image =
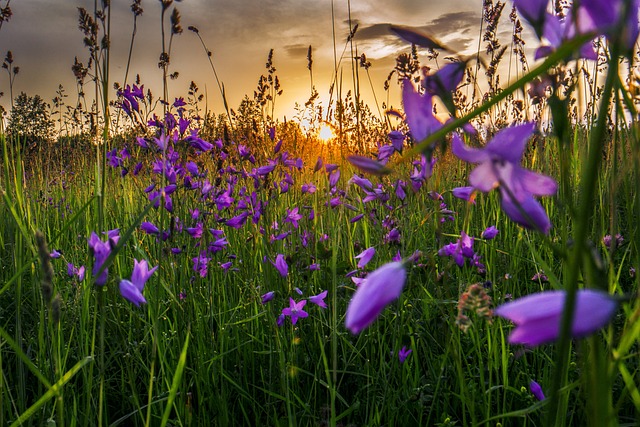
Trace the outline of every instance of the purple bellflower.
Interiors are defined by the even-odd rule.
[[[515,222],[527,228],[532,228],[547,234],[551,227],[550,220],[541,204],[533,196],[547,196],[555,194],[557,190],[557,184],[554,179],[525,169],[520,166],[520,160],[524,152],[527,141],[535,129],[536,123],[528,123],[506,128],[497,133],[492,140],[481,149],[467,147],[458,136],[454,135],[452,143],[452,151],[459,159],[469,162],[479,164],[471,173],[469,177],[470,184],[477,190],[484,192],[488,192],[495,188],[499,188],[502,200],[502,207],[506,214]]]
[[[508,339],[510,344],[522,344],[528,347],[533,347],[557,340],[559,336],[566,294],[563,290],[532,294],[504,304],[496,308],[494,313],[513,322],[516,326],[510,334]],[[588,336],[608,324],[617,310],[618,302],[610,295],[602,291],[587,289],[577,290],[574,312],[574,316],[571,328],[571,337],[576,338]]]
[[[297,303],[290,297],[290,307],[282,309],[281,315],[290,316],[291,322],[294,326],[297,322],[298,318],[304,318],[308,317],[308,313],[304,311],[303,307],[306,305],[307,300],[302,300]]]
[[[412,353],[412,349],[407,349],[406,345],[405,347],[404,345],[398,352],[398,357],[399,361],[401,364],[404,363],[408,356]]]
[[[384,164],[374,159],[358,155],[351,155],[346,158],[350,163],[365,173],[369,173],[375,175],[384,175],[390,173],[391,170],[387,168]]]
[[[355,257],[357,259],[359,259],[357,266],[360,269],[364,268],[370,261],[373,257],[375,255],[376,251],[374,247],[370,247]]]
[[[499,231],[496,227],[492,225],[484,230],[481,235],[482,239],[490,240],[495,238],[499,232]]]
[[[441,68],[435,73],[424,77],[422,84],[426,91],[433,95],[437,95],[443,102],[450,112],[455,112],[454,96],[458,86],[463,79],[467,64],[467,61],[458,61],[447,64]]]
[[[105,285],[108,277],[108,268],[104,268],[101,274],[96,277],[96,276],[101,269],[104,263],[111,253],[112,248],[116,246],[119,237],[117,233],[113,234],[110,230],[109,239],[105,242],[101,241],[95,232],[93,232],[88,240],[89,248],[95,259],[95,261],[93,265],[92,274],[95,278],[95,284],[101,286]]]
[[[288,273],[288,265],[283,254],[277,254],[275,262],[273,264],[276,268],[282,277],[287,277]]]
[[[131,280],[121,279],[119,286],[121,295],[130,302],[139,307],[141,303],[146,303],[146,300],[142,294],[142,292],[147,281],[156,270],[157,270],[158,266],[154,267],[149,271],[147,260],[138,261],[134,259],[134,266],[131,278]]]
[[[322,308],[327,308],[327,304],[324,300],[326,297],[328,292],[329,291],[325,290],[324,291],[317,295],[309,297],[309,301],[321,307]]]
[[[392,262],[386,264],[369,274],[365,280],[360,284],[350,302],[346,312],[345,325],[353,334],[357,334],[370,325],[379,315],[386,306],[397,299],[400,295],[404,287],[406,280],[406,270],[401,262]]]
[[[530,391],[538,401],[541,401],[545,400],[545,396],[541,386],[536,381],[532,380],[529,385],[529,389]]]
[[[403,80],[403,89],[402,98],[406,117],[406,121],[410,129],[414,140],[421,141],[439,129],[442,125],[440,121],[433,115],[433,105],[432,96],[428,91],[422,95],[417,92],[410,80]]]
[[[261,296],[261,304],[264,305],[270,301],[274,299],[275,295],[275,291],[270,291]]]
[[[144,222],[141,223],[140,227],[146,234],[157,235],[160,233],[160,232],[157,226],[150,222]]]

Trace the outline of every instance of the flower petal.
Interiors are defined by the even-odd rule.
[[[395,300],[400,296],[406,280],[406,272],[401,262],[391,262],[381,267],[368,275],[365,281],[359,286],[350,302],[346,312],[345,325],[353,334],[357,334],[372,323],[386,306]]]
[[[475,168],[469,175],[469,183],[476,189],[483,192],[488,192],[499,186],[499,177],[496,175],[494,165],[490,162],[484,162]]]
[[[556,194],[558,186],[555,180],[548,176],[524,169],[520,169],[517,173],[520,181],[524,189],[534,195],[539,196],[550,196]]]
[[[509,162],[519,164],[529,138],[534,131],[537,125],[532,122],[505,128],[497,133],[486,146],[487,151],[497,157],[505,160]]]
[[[452,138],[451,146],[451,150],[454,155],[460,159],[467,162],[474,163],[479,163],[488,161],[490,157],[489,153],[484,149],[479,149],[468,147],[464,144],[461,138],[455,133]]]
[[[122,296],[129,301],[135,305],[139,307],[141,303],[146,303],[146,300],[139,289],[129,280],[124,279],[119,282],[119,289]]]
[[[551,223],[549,218],[541,204],[529,193],[522,193],[518,195],[520,199],[515,203],[506,191],[501,188],[502,202],[502,208],[509,217],[515,222],[526,228],[533,229],[541,232],[547,235],[551,227]]]

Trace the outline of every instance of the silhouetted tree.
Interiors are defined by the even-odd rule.
[[[13,141],[18,141],[23,144],[23,147],[31,147],[44,142],[50,142],[53,138],[54,124],[49,115],[49,107],[39,95],[29,96],[22,91],[16,98],[13,107],[12,107],[7,129],[7,133]]]

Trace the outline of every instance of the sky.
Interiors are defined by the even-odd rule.
[[[276,118],[293,117],[295,103],[303,105],[310,95],[310,76],[307,67],[307,50],[310,45],[313,50],[313,82],[325,105],[334,73],[334,51],[339,58],[346,46],[350,14],[352,25],[359,24],[353,47],[371,61],[369,85],[364,74],[360,89],[363,97],[375,112],[373,92],[380,103],[388,99],[382,84],[393,68],[397,54],[410,51],[410,45],[388,32],[389,24],[411,26],[427,31],[463,54],[471,54],[477,51],[482,8],[482,0],[449,0],[445,1],[407,0],[186,0],[172,4],[179,9],[184,32],[173,40],[169,72],[179,72],[179,78],[169,81],[169,97],[186,96],[191,81],[195,82],[206,97],[208,107],[217,113],[223,113],[221,97],[205,52],[196,35],[186,29],[195,26],[209,49],[218,75],[225,88],[230,107],[236,109],[245,95],[252,97],[260,75],[266,74],[265,63],[270,49],[274,49],[274,63],[284,94],[276,100]],[[13,0],[10,4],[14,16],[0,28],[0,54],[3,58],[8,50],[13,51],[14,65],[21,67],[13,88],[14,97],[23,91],[30,95],[38,94],[50,103],[61,83],[64,87],[68,104],[75,104],[77,90],[71,68],[75,57],[86,65],[88,56],[78,24],[78,6],[93,12],[94,0]],[[142,0],[143,14],[139,16],[129,81],[138,73],[144,85],[160,97],[162,90],[162,73],[157,64],[162,50],[160,24],[161,6],[159,0]],[[133,26],[130,0],[112,0],[111,57],[110,82],[123,82]],[[353,88],[350,51],[348,46],[340,70],[344,88]],[[5,93],[0,102],[6,109],[10,104],[7,70],[0,70],[0,91]],[[399,88],[394,77],[389,96],[390,106],[399,107]],[[510,27],[505,10],[501,28],[509,41]],[[335,49],[332,35],[335,29]],[[7,0],[0,0],[1,7]]]

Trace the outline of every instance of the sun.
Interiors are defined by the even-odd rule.
[[[318,135],[318,138],[323,141],[326,142],[335,137],[335,134],[329,124],[323,123],[320,127]]]

